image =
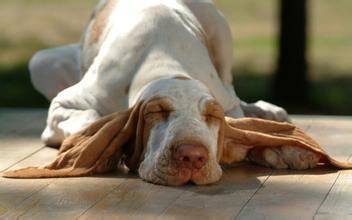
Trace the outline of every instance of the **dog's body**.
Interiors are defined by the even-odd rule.
[[[33,82],[37,89],[52,100],[47,122],[47,126],[41,138],[48,145],[60,145],[66,137],[80,130],[105,115],[134,106],[141,101],[153,103],[155,99],[163,101],[147,110],[145,120],[149,123],[146,140],[147,149],[139,170],[140,174],[143,178],[152,182],[167,184],[180,184],[190,180],[199,184],[214,182],[220,178],[221,170],[216,160],[219,125],[211,119],[217,116],[208,113],[211,103],[216,102],[231,117],[255,116],[282,121],[288,119],[285,110],[268,103],[260,102],[250,105],[240,101],[233,90],[231,69],[233,60],[231,33],[225,20],[210,0],[102,0],[98,5],[87,27],[80,46],[73,45],[41,52],[33,58],[30,65]],[[313,155],[301,149],[296,150],[289,147],[278,151],[266,150],[267,157],[265,163],[278,168],[305,168],[313,166],[306,158],[291,155]],[[181,167],[186,166],[188,172],[176,175],[170,175],[180,168],[177,157],[192,159],[193,154],[197,154],[197,164],[190,165],[182,160]],[[176,161],[160,166],[165,160]],[[160,172],[167,177],[160,178]],[[51,67],[50,62],[58,65]]]

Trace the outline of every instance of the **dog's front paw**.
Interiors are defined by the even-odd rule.
[[[249,104],[245,103],[241,103],[241,106],[243,110],[246,117],[255,117],[260,118],[277,121],[283,122],[284,121],[290,122],[291,121],[287,113],[283,108],[261,100],[257,102]]]
[[[279,148],[263,148],[255,149],[251,150],[249,154],[249,158],[256,163],[269,167],[280,169],[289,169],[287,168],[293,169],[300,170],[312,168],[316,167],[319,161],[320,157],[319,155],[313,152],[299,147],[287,146],[283,146]]]

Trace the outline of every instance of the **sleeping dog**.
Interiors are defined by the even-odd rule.
[[[90,20],[80,43],[38,52],[30,62],[31,75],[34,86],[51,101],[46,127],[42,135],[43,142],[50,146],[61,146],[61,152],[66,152],[62,149],[68,146],[62,143],[67,137],[78,132],[97,121],[101,128],[108,121],[104,116],[114,113],[124,112],[127,116],[117,116],[117,124],[135,123],[139,125],[129,125],[124,135],[129,137],[123,144],[142,145],[135,167],[142,178],[150,182],[171,185],[179,185],[190,181],[200,185],[216,182],[222,176],[221,163],[232,163],[246,159],[251,146],[237,145],[230,151],[219,151],[219,142],[231,143],[231,138],[220,138],[223,132],[222,123],[224,115],[236,118],[248,116],[280,121],[288,121],[288,114],[281,108],[262,101],[252,104],[247,104],[238,98],[232,86],[232,38],[229,26],[222,15],[210,0],[100,0]],[[316,165],[319,155],[303,148],[288,146],[273,149],[269,147],[257,152],[252,152],[254,162],[276,168],[306,169]],[[96,127],[91,127],[80,135],[84,136]],[[79,143],[79,138],[72,142]],[[142,120],[144,126],[139,126]],[[105,163],[112,163],[111,159]]]

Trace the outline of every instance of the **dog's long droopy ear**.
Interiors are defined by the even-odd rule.
[[[5,177],[14,178],[30,178],[53,177],[65,177],[82,176],[95,173],[101,173],[116,169],[122,155],[126,153],[128,165],[134,168],[139,161],[143,149],[138,142],[136,131],[138,130],[140,114],[142,103],[139,103],[129,110],[122,112],[117,112],[102,118],[81,131],[66,138],[60,148],[57,158],[50,164],[44,167],[32,167],[6,172],[2,175]]]
[[[288,123],[283,123],[260,119],[250,118],[235,119],[226,116],[224,124],[224,135],[223,156],[221,159],[221,163],[228,163],[237,162],[243,160],[251,149],[255,148],[274,147],[289,146],[300,147],[311,151],[320,154],[322,163],[328,163],[338,168],[352,168],[352,163],[338,161],[332,158],[310,137],[300,129],[293,125]]]

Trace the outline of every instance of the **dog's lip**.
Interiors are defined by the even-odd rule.
[[[186,183],[190,181],[192,177],[192,170],[190,169],[184,168],[180,168],[178,173],[178,177],[177,177],[178,179],[181,183],[182,184]]]
[[[178,180],[182,183],[180,184],[185,184],[189,182],[191,182],[196,184],[198,181],[202,176],[200,175],[198,175],[202,172],[198,169],[180,168],[178,174]]]

